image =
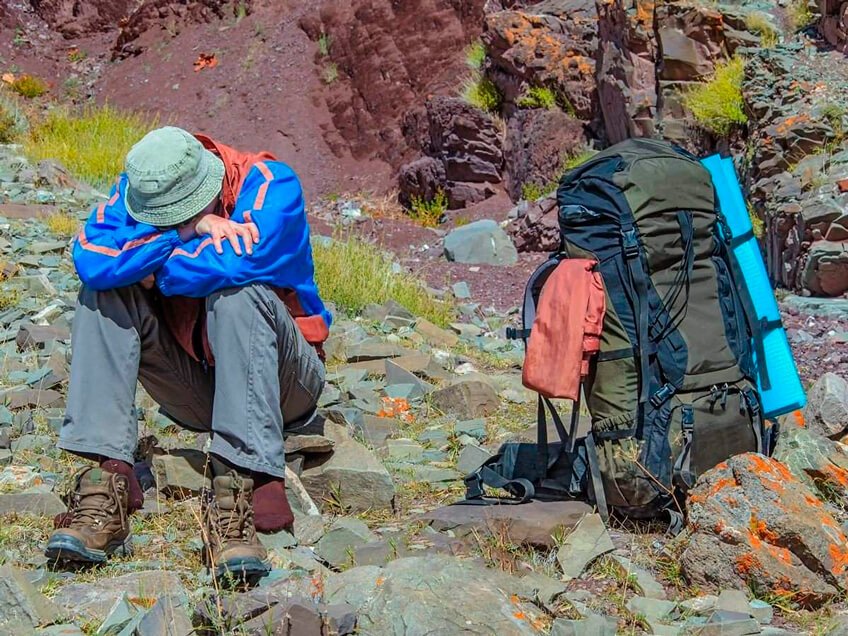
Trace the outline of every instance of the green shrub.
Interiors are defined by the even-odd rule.
[[[322,73],[322,78],[325,84],[329,85],[333,83],[337,80],[339,75],[338,68],[336,64],[331,62],[324,67]]]
[[[25,153],[33,162],[45,159],[54,159],[62,164],[78,178],[96,187],[105,188],[123,170],[125,157],[131,146],[157,125],[158,121],[138,114],[123,112],[107,105],[103,106],[90,106],[80,110],[57,107],[48,112],[42,120],[32,122],[29,133],[24,140]]]
[[[808,0],[793,0],[786,9],[786,13],[789,26],[793,31],[798,31],[803,29],[812,24],[816,17],[811,8]]]
[[[421,281],[407,273],[395,273],[392,258],[361,239],[349,236],[328,242],[320,240],[314,241],[313,248],[317,286],[323,299],[334,303],[341,309],[353,314],[359,313],[369,304],[375,303],[380,304],[393,299],[417,316],[423,317],[440,326],[445,326],[455,317],[455,306],[449,302],[440,301],[429,294]]]
[[[499,91],[492,81],[477,73],[475,76],[466,81],[463,87],[462,96],[465,101],[471,105],[490,113],[498,112],[502,101],[502,97]]]
[[[555,190],[557,186],[557,181],[553,181],[544,185],[533,182],[527,182],[522,185],[521,194],[522,200],[533,202],[549,194]]]
[[[829,124],[833,130],[835,135],[835,144],[840,144],[845,136],[845,132],[844,120],[847,113],[845,107],[833,102],[829,102],[821,108],[821,115]]]
[[[597,154],[597,150],[586,149],[574,154],[568,155],[563,162],[563,173],[567,172],[576,168],[588,161]]]
[[[517,105],[522,108],[542,108],[550,110],[555,109],[557,105],[556,95],[553,90],[547,87],[531,87],[519,98]]]
[[[761,239],[764,235],[765,229],[765,225],[763,221],[759,216],[750,201],[747,205],[749,217],[752,225],[753,232],[756,238]]]
[[[477,71],[481,71],[486,57],[486,51],[484,46],[481,41],[476,41],[468,46],[465,51],[465,57],[467,66],[473,70]]]
[[[747,123],[748,119],[744,109],[744,102],[742,88],[745,61],[740,56],[724,62],[717,63],[713,78],[684,94],[684,103],[698,124],[705,129],[721,136],[727,135],[734,126]]]
[[[319,55],[322,57],[329,57],[332,41],[331,36],[323,32],[322,32],[318,40],[318,45]]]
[[[28,99],[36,98],[45,94],[49,88],[46,82],[35,76],[25,74],[17,77],[9,84],[10,89],[19,95]]]
[[[761,12],[754,12],[747,15],[745,20],[747,29],[760,37],[760,43],[763,48],[772,48],[777,45],[779,39],[779,35],[778,31],[772,23],[768,15]]]
[[[432,200],[426,200],[417,196],[411,196],[411,206],[409,214],[410,218],[425,227],[437,227],[441,221],[448,208],[448,201],[446,193],[441,189],[439,189]]]

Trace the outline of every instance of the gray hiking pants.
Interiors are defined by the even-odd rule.
[[[138,424],[134,409],[136,387],[139,380],[164,413],[185,428],[211,433],[211,452],[238,467],[278,477],[284,477],[284,429],[303,425],[313,416],[324,382],[324,368],[313,347],[307,343],[282,301],[272,290],[260,284],[223,290],[206,298],[208,337],[216,365],[207,369],[182,349],[156,311],[155,293],[134,286],[99,292],[82,287],[72,329],[72,363],[66,415],[60,435],[59,448],[85,455],[99,455],[132,463],[138,440]]]

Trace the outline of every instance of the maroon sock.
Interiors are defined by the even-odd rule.
[[[142,508],[144,499],[141,487],[131,465],[123,461],[111,459],[106,459],[99,464],[102,469],[114,474],[119,474],[127,477],[129,490],[128,495],[128,513],[131,513]]]
[[[294,516],[286,496],[285,481],[281,479],[264,476],[260,478],[255,475],[254,480],[253,501],[255,525],[257,531],[265,533],[274,533],[284,530],[292,531],[294,520]]]

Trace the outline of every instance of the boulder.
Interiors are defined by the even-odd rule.
[[[325,584],[325,601],[332,603],[346,603],[355,607],[360,615],[358,628],[362,634],[379,634],[383,636],[422,636],[426,634],[451,634],[515,636],[539,634],[539,619],[544,615],[533,604],[522,602],[519,598],[532,598],[532,586],[523,580],[471,561],[435,555],[396,559],[383,567],[363,566],[330,576]]]
[[[285,438],[285,453],[321,454],[325,453],[332,452],[334,445],[333,441],[320,435],[301,435],[293,434]]]
[[[511,265],[517,263],[517,251],[510,238],[496,221],[484,219],[454,229],[444,238],[444,252],[447,259],[454,262],[470,264]]]
[[[10,566],[1,566],[0,571],[0,631],[10,634],[15,633],[30,633],[35,628],[49,625],[57,621],[60,615],[59,610],[54,603],[38,592],[29,580],[24,572]]]
[[[21,514],[28,514],[43,517],[53,517],[68,510],[65,504],[54,492],[30,492],[26,493],[12,493],[0,494],[0,516],[12,513]]]
[[[706,590],[753,588],[779,594],[789,589],[799,604],[816,608],[848,587],[848,540],[837,522],[819,499],[779,461],[751,453],[734,457],[703,474],[688,497],[688,542],[681,556],[683,574],[689,582]]]
[[[558,216],[558,207],[555,194],[552,193],[530,204],[527,209],[525,214],[509,225],[508,230],[513,239],[518,252],[543,252],[548,253],[559,249],[561,237]]]
[[[569,580],[579,577],[587,566],[598,557],[616,549],[599,514],[588,514],[583,517],[566,538],[557,552],[557,559],[563,571],[563,580]]]
[[[444,162],[432,157],[422,157],[412,162],[404,165],[400,168],[398,176],[399,196],[399,202],[406,207],[411,207],[414,200],[433,201],[439,192],[446,189],[447,183]]]
[[[564,158],[579,153],[586,143],[583,122],[557,109],[531,109],[519,111],[509,119],[504,150],[507,179],[507,190],[511,198],[516,201],[522,198],[522,185],[533,184],[541,188],[557,181],[562,172]]]
[[[358,519],[342,517],[336,520],[325,535],[318,542],[315,549],[317,554],[330,565],[337,568],[347,564],[353,565],[354,549],[377,540],[377,537],[364,522]]]
[[[432,404],[445,413],[453,414],[465,419],[469,419],[488,415],[496,411],[499,405],[498,395],[489,383],[479,380],[461,380],[451,385],[431,393]]]
[[[817,381],[808,395],[808,403],[804,411],[804,419],[808,427],[813,431],[829,437],[835,438],[841,436],[848,428],[848,382],[840,376],[833,373],[826,373]]]
[[[814,242],[805,258],[802,274],[802,286],[817,295],[838,297],[848,291],[848,242],[835,242],[822,240]]]
[[[377,457],[367,448],[349,437],[345,429],[336,425],[328,425],[324,433],[335,442],[334,453],[322,456],[307,457],[301,479],[304,486],[312,497],[319,502],[338,500],[337,503],[350,512],[358,512],[391,508],[394,500],[395,490],[391,477]]]
[[[211,487],[210,476],[211,472],[207,466],[208,458],[206,454],[200,451],[192,449],[176,449],[167,454],[153,456],[152,468],[158,490],[164,494],[174,497],[181,498],[199,494],[202,489]]]
[[[177,574],[171,571],[161,571],[149,570],[127,574],[113,578],[105,578],[93,583],[71,583],[62,588],[62,593],[56,597],[56,601],[66,613],[87,620],[103,621],[118,600],[124,595],[140,604],[157,602],[166,597],[176,605],[180,605],[187,599],[187,594]]]
[[[482,38],[493,67],[489,73],[508,103],[516,104],[528,86],[544,86],[552,88],[581,119],[591,119],[594,115],[593,109],[596,104],[595,63],[597,46],[596,9],[592,0],[546,0],[535,3],[531,8],[496,12],[486,15]]]
[[[457,504],[436,509],[423,515],[421,519],[428,522],[437,531],[452,531],[457,538],[474,535],[509,536],[511,542],[550,549],[556,546],[556,537],[561,536],[575,526],[583,516],[591,512],[591,507],[587,503],[576,501],[554,501],[546,502],[535,500],[519,506],[481,506]]]
[[[806,428],[785,424],[780,434],[774,458],[784,464],[796,478],[803,482],[816,493],[819,498],[848,508],[848,447],[841,443],[833,441]]]

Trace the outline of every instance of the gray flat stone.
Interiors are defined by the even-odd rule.
[[[63,501],[55,494],[51,492],[40,492],[36,493],[22,493],[0,494],[0,516],[12,513],[49,517],[65,512],[67,508]]]
[[[615,549],[607,530],[599,515],[595,514],[586,514],[567,537],[557,553],[557,559],[563,571],[565,581],[579,577],[587,566],[596,558]]]

